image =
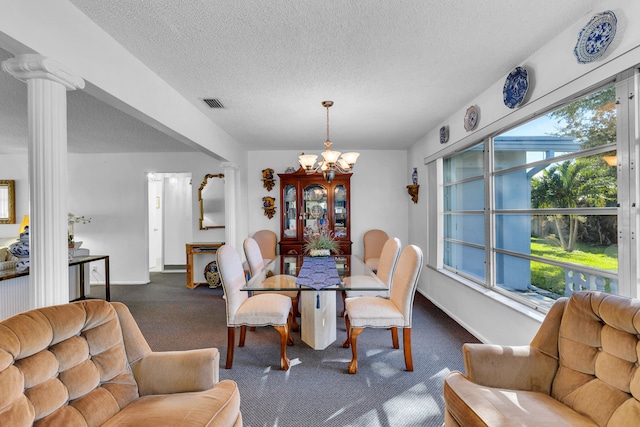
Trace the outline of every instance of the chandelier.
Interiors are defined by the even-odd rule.
[[[343,153],[331,150],[330,131],[329,112],[329,108],[333,105],[333,101],[323,101],[322,106],[326,108],[327,118],[327,138],[325,142],[325,151],[322,152],[322,161],[316,164],[317,155],[306,155],[303,153],[299,157],[300,164],[308,175],[322,171],[325,181],[331,182],[334,179],[336,172],[343,173],[349,173],[353,168],[360,154],[356,152]]]

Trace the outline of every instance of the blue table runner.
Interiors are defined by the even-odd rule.
[[[297,277],[296,284],[302,286],[310,287],[316,290],[320,290],[324,288],[333,286],[340,285],[340,277],[339,277],[334,257],[304,257],[303,263]]]

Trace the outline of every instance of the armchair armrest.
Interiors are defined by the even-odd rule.
[[[133,373],[138,385],[140,396],[158,394],[166,394],[208,390],[219,382],[219,353],[217,348],[207,348],[184,351],[153,352],[146,355],[132,366]]]
[[[505,346],[482,344],[472,344],[468,343],[463,345],[463,355],[467,378],[477,384],[492,387],[542,392],[550,395],[551,385],[558,366],[557,359],[543,353],[536,348],[528,346]]]

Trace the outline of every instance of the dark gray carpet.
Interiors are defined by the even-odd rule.
[[[352,351],[341,346],[346,336],[344,318],[337,319],[337,340],[325,350],[315,351],[301,341],[299,333],[293,333],[295,345],[286,349],[292,365],[288,372],[279,371],[279,338],[274,328],[260,328],[254,332],[248,331],[245,347],[235,349],[234,365],[230,371],[225,369],[227,331],[225,317],[225,306],[221,289],[210,289],[202,285],[192,290],[186,288],[184,273],[151,273],[151,284],[143,285],[112,286],[112,301],[122,301],[128,306],[153,350],[158,351],[216,347],[221,351],[220,379],[232,379],[239,384],[244,425],[250,427],[346,426],[379,427],[412,426],[442,426],[444,405],[442,395],[443,378],[451,370],[463,370],[461,347],[463,342],[479,342],[420,294],[416,294],[413,318],[412,339],[414,372],[405,372],[402,341],[398,350],[392,349],[390,331],[367,329],[358,338],[359,362],[356,376],[345,373]],[[96,296],[104,293],[102,287],[95,287]],[[342,300],[337,297],[338,313],[342,308]]]

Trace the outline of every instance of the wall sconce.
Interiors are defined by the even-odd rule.
[[[274,170],[270,168],[266,169],[262,170],[262,179],[264,188],[266,188],[268,192],[269,191],[274,187],[275,183],[274,174]]]
[[[418,184],[418,173],[417,168],[413,168],[413,171],[411,176],[412,178],[412,185],[407,185],[408,192],[411,196],[414,203],[414,204],[418,202],[419,185]]]
[[[411,185],[407,185],[408,192],[409,196],[410,194],[413,201],[415,205],[418,201],[419,185],[415,184]]]
[[[264,215],[271,219],[275,214],[276,207],[275,206],[275,198],[273,197],[267,196],[262,198],[263,201],[263,205]]]

